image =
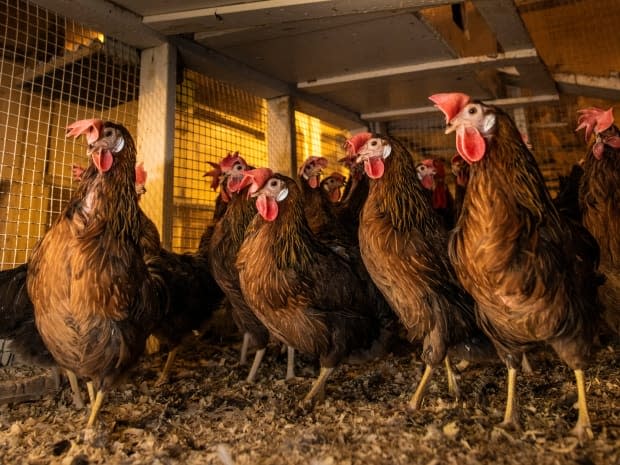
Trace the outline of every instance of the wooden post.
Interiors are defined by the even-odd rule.
[[[138,162],[143,161],[148,177],[146,188],[148,192],[141,198],[141,206],[145,212],[154,222],[160,232],[163,247],[170,249],[172,241],[173,152],[174,148],[174,140],[176,76],[176,65],[177,55],[176,48],[167,43],[155,47],[143,50],[141,57],[140,88],[138,119]]]
[[[267,100],[267,138],[268,164],[273,170],[295,178],[297,169],[296,162],[296,136],[294,106],[290,96],[283,96]]]

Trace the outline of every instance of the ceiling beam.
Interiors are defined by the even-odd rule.
[[[343,128],[353,128],[365,125],[358,114],[323,98],[298,90],[295,86],[262,73],[216,51],[205,47],[193,41],[180,37],[171,37],[170,42],[177,47],[179,55],[185,67],[222,81],[262,98],[269,99],[287,95],[294,98],[298,109]]]
[[[30,0],[35,4],[69,18],[95,30],[111,36],[128,45],[139,49],[143,49],[158,46],[166,42],[166,37],[143,24],[142,17],[128,10],[122,8],[107,0]]]
[[[380,121],[404,119],[416,116],[426,116],[430,113],[435,113],[443,118],[443,116],[435,106],[426,106],[424,107],[418,107],[361,114],[361,118],[368,121]],[[490,100],[486,100],[485,104],[506,108],[511,108],[540,103],[559,101],[559,94],[546,94],[542,95],[520,97],[506,98]]]
[[[610,78],[592,76],[580,74],[558,73],[554,73],[553,77],[561,91],[561,92],[569,94],[600,98],[611,100],[616,100],[620,99],[620,77],[608,77]]]
[[[412,77],[412,75],[432,72],[471,71],[488,67],[502,67],[514,65],[521,63],[532,63],[539,59],[536,49],[528,48],[498,54],[467,57],[433,61],[372,70],[346,74],[297,83],[297,88],[320,92],[326,92],[344,86],[348,86],[357,81],[362,81],[387,78],[393,78],[397,76]]]
[[[194,32],[236,30],[243,28],[262,27],[290,22],[301,21],[363,13],[375,13],[383,11],[394,11],[406,9],[417,9],[446,4],[457,3],[459,0],[388,0],[379,2],[371,0],[260,0],[246,2],[167,13],[148,15],[143,18],[144,23],[166,34],[174,34]]]
[[[501,49],[505,52],[527,48],[535,47],[513,0],[472,0],[474,5],[489,27],[494,34]],[[552,93],[556,91],[555,84],[544,63],[539,59],[524,68],[517,68],[521,77],[515,84],[523,88],[536,89],[540,91]]]

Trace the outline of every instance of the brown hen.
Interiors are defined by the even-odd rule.
[[[140,214],[135,186],[136,153],[133,138],[123,126],[98,120],[76,122],[69,127],[69,137],[87,133],[88,153],[93,162],[83,174],[81,183],[61,214],[34,249],[29,260],[27,282],[28,292],[33,303],[37,327],[46,345],[59,365],[88,379],[92,406],[88,427],[94,424],[106,393],[137,360],[143,351],[146,338],[164,311],[160,304],[162,290],[159,281],[152,277],[144,261],[140,244]]]
[[[255,199],[258,212],[250,224],[237,258],[241,288],[245,299],[257,316],[277,339],[303,352],[319,357],[321,368],[319,377],[303,401],[309,404],[315,397],[323,395],[326,381],[337,365],[348,355],[372,348],[374,342],[380,340],[382,324],[380,316],[376,312],[377,305],[364,282],[355,271],[355,267],[316,238],[311,231],[304,213],[303,195],[298,185],[290,178],[264,168],[247,172],[243,184],[250,185],[249,192]]]
[[[508,366],[508,394],[504,424],[518,426],[518,415],[515,391],[517,363],[523,352],[539,343],[548,343],[575,372],[579,399],[579,416],[574,432],[581,438],[592,436],[585,395],[584,369],[591,352],[598,311],[595,292],[598,279],[594,269],[595,263],[585,254],[581,254],[571,228],[563,222],[552,202],[535,159],[524,143],[516,126],[509,116],[498,108],[472,101],[466,94],[436,94],[430,98],[445,114],[448,125],[447,133],[456,131],[458,152],[470,165],[470,177],[461,214],[451,239],[450,255],[460,280],[476,301],[477,318],[483,329],[492,340],[500,356]]]
[[[600,271],[606,275],[606,281],[599,289],[599,295],[603,308],[603,316],[607,326],[617,334],[620,334],[620,130],[613,122],[612,108],[606,111],[595,108],[580,111],[579,128],[586,128],[586,141],[594,134],[595,138],[587,153],[583,167],[583,175],[579,190],[579,201],[583,217],[583,223],[595,238],[599,245],[601,254]]]
[[[410,401],[411,408],[416,409],[420,407],[425,389],[434,369],[444,361],[446,366],[450,391],[458,396],[455,376],[451,369],[447,355],[449,347],[466,342],[478,345],[486,350],[488,343],[475,324],[472,299],[463,289],[457,280],[447,256],[447,235],[422,186],[418,181],[413,159],[405,147],[397,139],[362,132],[347,142],[349,153],[364,164],[365,171],[370,179],[370,191],[361,214],[359,230],[359,241],[362,257],[370,276],[397,315],[407,331],[410,341],[423,341],[422,358],[427,367],[417,389]]]

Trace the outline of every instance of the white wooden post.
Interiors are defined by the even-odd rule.
[[[141,58],[140,86],[138,120],[138,162],[143,161],[148,175],[146,188],[148,192],[141,198],[141,206],[145,212],[154,222],[160,232],[163,246],[170,249],[172,241],[173,152],[174,148],[174,139],[176,76],[176,65],[177,55],[176,48],[167,43],[155,47],[143,50]]]

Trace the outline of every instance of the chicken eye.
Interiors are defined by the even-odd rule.
[[[273,188],[277,187],[278,183],[277,180],[273,179],[272,179],[269,184],[269,186]]]
[[[468,111],[469,114],[473,115],[477,113],[477,108],[475,107],[470,107]]]
[[[112,129],[105,129],[104,132],[104,136],[106,137],[110,137],[114,134],[113,133]]]
[[[378,142],[377,140],[371,140],[370,142],[370,146],[374,147],[375,146],[379,143]]]

